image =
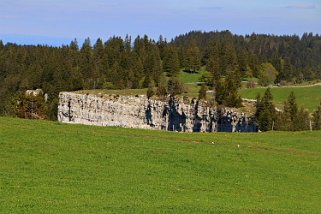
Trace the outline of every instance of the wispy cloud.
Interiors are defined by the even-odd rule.
[[[283,8],[290,9],[315,9],[316,7],[316,5],[312,4],[297,4],[293,5],[288,5]]]
[[[225,8],[221,6],[209,6],[207,7],[201,7],[198,9],[205,11],[217,10],[221,10]]]

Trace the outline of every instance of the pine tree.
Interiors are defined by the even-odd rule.
[[[293,122],[293,131],[300,131],[309,130],[310,128],[310,119],[309,112],[308,112],[301,107],[298,111],[295,120]]]
[[[179,67],[179,62],[177,49],[174,47],[170,46],[165,49],[163,63],[163,68],[164,72],[166,72],[168,76],[176,76],[178,75],[180,70]]]
[[[141,83],[144,77],[144,70],[143,65],[140,58],[139,58],[135,52],[134,51],[131,55],[131,68],[133,71],[134,75],[133,79],[133,83],[132,88],[141,88],[142,86],[142,84]]]
[[[155,82],[157,85],[159,82],[162,71],[162,66],[159,51],[157,46],[151,43],[149,49],[148,47],[147,58],[144,65],[145,76],[150,76]]]
[[[199,92],[199,97],[198,95],[199,100],[204,99],[202,100],[206,100],[208,87],[204,84],[202,84],[200,89]]]
[[[292,90],[288,98],[289,109],[291,121],[294,121],[296,119],[297,115],[298,109],[296,101],[296,99],[295,95],[293,91]]]
[[[157,96],[162,97],[166,96],[168,92],[167,91],[167,83],[168,85],[166,77],[162,74],[160,78],[160,81],[157,88],[157,93],[156,91]]]
[[[92,50],[89,37],[87,38],[83,44],[83,45],[80,51],[80,69],[85,81],[84,85],[86,89],[93,89],[94,87],[95,72],[94,69],[94,59]]]
[[[298,109],[295,96],[293,92],[291,92],[289,96],[287,101],[284,104],[284,108],[283,112],[279,113],[278,117],[277,124],[276,123],[277,130],[284,131],[296,131],[309,130],[310,128],[310,117],[308,112],[302,108]]]
[[[155,85],[154,81],[151,80],[149,83],[148,87],[147,94],[148,99],[155,95],[156,94],[155,89]]]
[[[225,99],[226,92],[225,81],[224,81],[220,79],[218,80],[216,80],[215,83],[214,87],[213,87],[215,91],[215,99],[214,103],[216,102],[217,104],[222,105]]]
[[[321,102],[319,106],[317,109],[313,114],[313,130],[321,130]]]
[[[239,70],[242,76],[245,77],[247,76],[247,72],[249,69],[245,50],[242,50],[242,49],[238,51],[237,61]]]
[[[224,98],[224,102],[223,103],[228,107],[237,107],[237,108],[242,106],[242,100],[239,94],[238,95],[238,91],[241,85],[241,81],[240,76],[238,71],[233,71],[235,72],[229,72],[226,78],[225,83],[225,88],[224,92],[225,92]]]
[[[221,45],[220,58],[221,56],[220,65],[220,70],[224,75],[227,73],[235,70],[237,64],[236,57],[236,53],[235,49],[232,44],[228,43],[229,42],[225,42]]]
[[[278,112],[276,118],[275,126],[275,130],[282,131],[290,131],[292,127],[292,123],[291,119],[290,108],[288,102],[286,102],[284,103],[283,112]]]
[[[99,84],[103,84],[102,83],[100,79],[102,75],[103,71],[103,62],[104,48],[102,40],[99,37],[96,42],[93,48],[94,67],[93,75],[94,83],[94,88],[97,88]]]
[[[185,51],[185,66],[184,64],[185,70],[186,70],[190,72],[195,72],[200,69],[201,63],[201,56],[199,48],[197,46],[195,41],[191,41],[188,47]]]
[[[213,83],[218,80],[220,79],[221,74],[219,68],[220,70],[220,65],[219,50],[218,45],[215,43],[214,43],[208,48],[207,53],[207,58],[206,69],[212,74],[213,78]]]
[[[174,77],[173,77],[168,80],[168,92],[171,96],[175,96],[183,93],[184,92],[184,88],[183,85],[180,80]]]
[[[261,100],[259,95],[257,96],[256,113],[256,119],[259,125],[259,129],[262,131],[267,131],[272,130],[273,122],[275,119],[276,111],[275,113],[275,108],[272,102],[273,101],[273,97],[271,93],[270,88],[267,88]]]
[[[165,56],[166,48],[167,50],[167,44],[168,46],[166,39],[165,40],[161,34],[159,37],[159,39],[157,43],[158,49],[159,47],[160,55],[161,59],[163,60]]]

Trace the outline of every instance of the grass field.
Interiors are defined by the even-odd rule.
[[[95,127],[76,125],[65,125],[54,122],[24,120],[0,117],[0,213],[210,213],[320,213],[321,206],[321,132],[307,132],[289,133],[285,132],[255,133],[181,133],[114,128]]]
[[[200,82],[201,76],[202,78],[203,73],[207,72],[203,70],[196,72],[198,73],[190,73],[184,72],[181,70],[178,76],[179,79],[184,83],[190,84],[194,84],[198,82]]]
[[[280,106],[283,106],[284,100],[285,102],[288,98],[288,97],[292,90],[295,93],[298,105],[303,107],[307,109],[311,112],[315,109],[317,108],[321,101],[321,86],[315,86],[313,87],[285,87],[271,88],[271,90],[273,97],[275,103]],[[241,88],[240,93],[243,99],[244,98],[255,99],[256,96],[259,92],[262,96],[267,88],[255,88],[253,89],[242,89]]]

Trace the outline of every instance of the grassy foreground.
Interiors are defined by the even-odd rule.
[[[270,133],[179,133],[130,129],[95,127],[76,125],[65,125],[54,122],[24,120],[0,117],[0,213],[144,213],[199,213],[203,212],[226,213],[320,213],[321,206],[321,132],[300,132],[296,133],[278,132]]]

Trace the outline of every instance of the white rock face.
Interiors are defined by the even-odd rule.
[[[175,99],[168,97],[165,101],[155,100],[150,100],[145,96],[124,96],[108,95],[100,96],[81,94],[66,92],[59,93],[58,122],[67,123],[103,126],[117,126],[121,127],[177,131],[192,132],[211,132],[224,131],[228,132],[243,131],[257,131],[254,121],[250,118],[246,118],[244,114],[238,114],[227,110],[221,111],[207,107],[205,103],[194,99],[192,100]]]

